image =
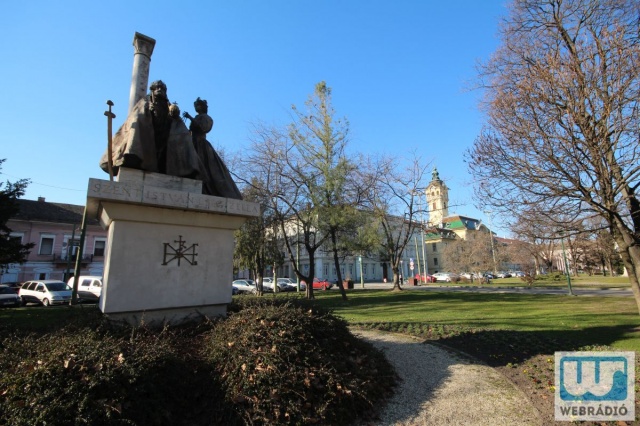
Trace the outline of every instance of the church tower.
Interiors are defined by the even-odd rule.
[[[448,188],[440,178],[437,170],[434,166],[432,173],[432,179],[426,189],[426,197],[428,205],[429,217],[429,225],[438,227],[442,226],[443,219],[448,217]]]

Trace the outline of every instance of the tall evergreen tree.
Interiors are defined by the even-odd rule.
[[[0,182],[0,275],[5,272],[11,264],[24,263],[34,243],[23,244],[20,240],[11,237],[12,230],[7,226],[7,222],[20,210],[16,200],[23,195],[29,181],[28,179],[22,179],[14,183],[8,181],[3,184]],[[7,159],[0,159],[0,171],[2,165]]]

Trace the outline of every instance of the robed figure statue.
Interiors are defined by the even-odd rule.
[[[210,131],[214,122],[207,114],[207,103],[199,98],[194,104],[198,114],[192,118],[187,112],[183,116],[191,121],[189,130],[181,118],[178,106],[169,102],[167,95],[167,87],[160,79],[151,84],[150,93],[135,104],[125,122],[113,137],[112,148],[112,168],[116,176],[120,167],[132,168],[175,176],[203,180],[203,194],[240,199],[242,197],[225,164],[206,139],[206,133]],[[100,167],[107,173],[109,169],[107,150],[100,160]]]
[[[225,164],[210,143],[206,140],[206,134],[213,128],[213,120],[208,114],[208,106],[207,101],[197,98],[194,105],[197,115],[193,118],[187,111],[182,115],[191,122],[189,128],[191,131],[193,145],[200,160],[200,171],[203,184],[203,193],[230,198],[243,199]]]
[[[178,106],[170,103],[167,96],[167,86],[160,80],[152,83],[149,94],[137,102],[124,123],[113,137],[112,157],[114,174],[118,173],[119,167],[125,167],[160,173],[178,177],[197,178],[200,173],[198,156],[190,142],[191,136],[184,122],[180,119]],[[108,154],[104,153],[99,164],[103,170],[108,171]]]

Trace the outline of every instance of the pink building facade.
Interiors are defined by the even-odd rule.
[[[73,275],[80,242],[82,217],[85,206],[46,202],[44,198],[40,198],[36,201],[30,200],[17,200],[21,210],[6,224],[12,231],[9,237],[19,239],[23,244],[34,243],[26,263],[21,264],[12,264],[0,277],[0,283],[21,282],[37,279],[55,279],[67,281]],[[95,219],[87,222],[87,229],[82,253],[80,274],[102,276],[107,246],[107,231],[102,228]]]

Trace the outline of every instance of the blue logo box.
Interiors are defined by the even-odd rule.
[[[635,352],[555,352],[555,408],[556,420],[600,420],[604,421],[619,420],[635,420]]]

